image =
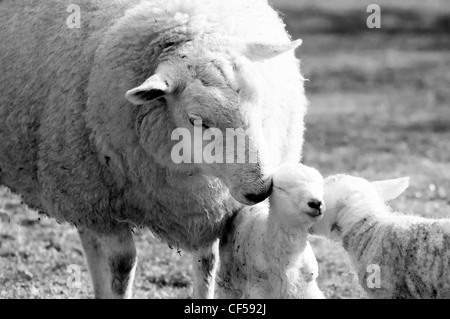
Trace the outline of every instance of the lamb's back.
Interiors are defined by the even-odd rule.
[[[363,287],[373,298],[450,298],[450,219],[437,220],[399,214],[391,216],[374,227],[361,232],[361,236],[355,238],[359,243],[359,248],[352,251],[352,257],[358,265],[358,276]],[[379,277],[380,285],[376,285]]]

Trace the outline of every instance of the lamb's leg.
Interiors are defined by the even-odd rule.
[[[194,299],[213,299],[215,290],[215,281],[218,263],[219,261],[219,240],[216,240],[211,246],[207,248],[201,249],[193,253],[193,261],[194,283]]]
[[[312,281],[314,282],[309,283],[306,289],[305,294],[305,299],[325,299],[324,293],[320,290],[316,281]]]
[[[130,228],[122,228],[112,235],[106,236],[100,236],[86,229],[80,229],[79,233],[85,253],[93,284],[96,298],[103,299],[127,299],[131,298],[132,292],[132,287],[137,261],[136,250]]]

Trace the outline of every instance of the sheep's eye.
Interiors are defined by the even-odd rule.
[[[210,83],[204,79],[201,78],[199,79],[202,85],[206,87],[210,87],[211,85],[211,83]]]
[[[189,122],[190,122],[192,126],[195,126],[196,119],[192,118],[189,118]]]
[[[197,117],[191,117],[190,116],[189,121],[193,127],[202,127],[206,129],[210,128],[208,127],[210,126],[206,125],[202,119],[203,118]]]

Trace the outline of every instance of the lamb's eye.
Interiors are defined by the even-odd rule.
[[[216,69],[225,80],[226,78],[226,76],[223,70],[219,64],[215,63],[213,64]]]

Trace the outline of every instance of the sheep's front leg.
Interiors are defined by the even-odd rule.
[[[86,229],[79,229],[79,233],[89,268],[94,288],[95,297],[99,299],[127,299],[131,298],[132,292],[132,287],[137,261],[136,250],[130,228],[122,228],[117,230],[114,234],[106,236],[100,236]]]
[[[211,246],[206,248],[200,249],[193,253],[193,260],[194,282],[194,299],[213,299],[215,290],[215,281],[219,260],[219,240],[216,240]]]

